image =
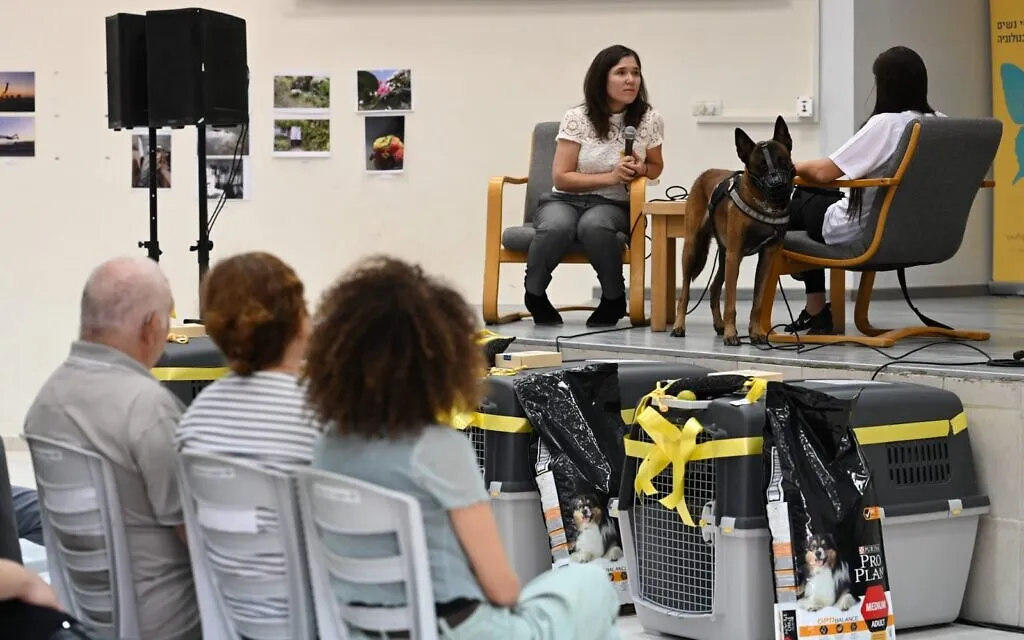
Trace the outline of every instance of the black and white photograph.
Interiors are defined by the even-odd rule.
[[[247,129],[248,125],[237,125],[232,127],[217,128],[207,127],[206,132],[206,153],[208,157],[220,157],[249,156],[249,137]]]
[[[206,168],[206,190],[208,199],[248,200],[250,196],[249,189],[248,168],[248,158],[240,158],[236,160],[228,158],[207,159]]]

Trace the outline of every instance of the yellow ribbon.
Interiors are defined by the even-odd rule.
[[[697,447],[697,437],[703,430],[703,426],[692,416],[681,429],[662,417],[657,410],[647,406],[636,419],[645,432],[652,440],[653,444],[637,471],[635,481],[635,489],[645,495],[652,495],[658,492],[651,481],[670,464],[672,465],[672,492],[658,501],[665,507],[677,511],[686,525],[695,526],[684,499],[685,465],[691,458]]]
[[[745,386],[750,387],[745,397],[746,402],[754,404],[764,396],[767,388],[768,381],[762,378],[753,378],[748,380]]]

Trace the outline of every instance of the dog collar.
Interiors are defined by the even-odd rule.
[[[745,202],[739,194],[738,185],[739,178],[743,172],[736,172],[729,178],[730,182],[727,191],[734,204],[745,214],[756,221],[775,227],[784,227],[788,226],[789,220],[789,215],[777,216],[770,216],[760,212]]]

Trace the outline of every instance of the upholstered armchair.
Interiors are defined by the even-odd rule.
[[[531,315],[525,311],[498,315],[499,276],[501,264],[517,263],[524,264],[535,233],[533,219],[541,194],[550,191],[553,185],[552,168],[559,122],[541,122],[534,127],[528,177],[499,176],[491,178],[488,186],[483,299],[483,316],[486,324],[502,324],[527,318]],[[638,178],[630,184],[630,234],[619,234],[623,244],[623,264],[629,265],[628,314],[633,325],[640,326],[646,323],[644,304],[645,280],[645,226],[641,220],[646,194],[646,178]],[[505,226],[503,206],[504,187],[508,185],[526,185],[522,222],[514,226]],[[589,263],[578,244],[563,258],[563,263],[580,264]],[[592,310],[592,306],[559,307],[559,311]]]
[[[954,329],[928,318],[912,305],[906,286],[904,270],[917,266],[942,263],[955,256],[962,242],[970,211],[979,188],[995,186],[986,179],[1001,140],[1002,122],[993,118],[926,117],[912,121],[904,130],[899,146],[878,178],[839,181],[817,186],[858,188],[880,187],[870,211],[865,211],[865,232],[858,242],[841,245],[827,245],[812,241],[804,231],[791,231],[786,234],[783,251],[777,253],[763,288],[760,324],[773,343],[817,343],[856,342],[877,347],[888,347],[905,338],[914,336],[937,337],[984,341],[991,337],[986,332]],[[831,270],[830,296],[834,326],[840,332],[845,330],[845,270],[861,272],[854,312],[855,325],[863,336],[827,335],[798,335],[772,332],[772,308],[779,276],[820,268]],[[868,314],[876,272],[897,271],[905,298],[925,326],[883,329],[871,325]]]

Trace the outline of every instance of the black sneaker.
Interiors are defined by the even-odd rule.
[[[524,303],[527,309],[530,313],[536,325],[561,325],[563,321],[559,313],[550,302],[546,295],[537,296],[526,292]]]
[[[613,299],[609,299],[602,296],[601,300],[598,306],[588,319],[586,323],[586,327],[604,327],[615,326],[626,314],[627,309],[625,296]]]
[[[804,308],[793,323],[786,325],[784,329],[786,333],[798,333],[804,331],[808,331],[808,335],[825,335],[833,333],[834,328],[832,320],[830,303],[826,303],[824,309],[820,312],[812,316]]]

